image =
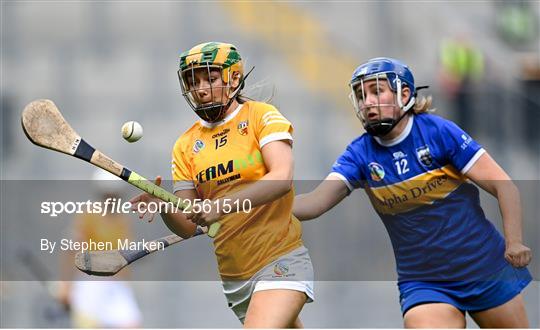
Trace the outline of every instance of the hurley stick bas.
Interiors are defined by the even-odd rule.
[[[90,163],[107,171],[140,189],[166,202],[170,202],[177,206],[181,209],[185,209],[188,205],[179,199],[178,197],[149,181],[135,172],[125,167],[91,146],[85,140],[80,137],[64,118],[54,103],[51,100],[43,99],[33,101],[27,105],[23,111],[21,120],[23,129],[30,141],[39,146],[73,156]],[[207,234],[211,237],[215,237],[221,224],[217,222],[210,226]]]
[[[77,268],[86,274],[100,276],[111,276],[116,274],[123,268],[137,260],[158,250],[180,242],[186,240],[176,235],[169,235],[162,238],[147,243],[149,248],[144,248],[136,250],[116,250],[90,251],[78,252],[75,257],[75,264]],[[197,227],[195,234],[191,237],[202,235],[208,232],[206,227]]]

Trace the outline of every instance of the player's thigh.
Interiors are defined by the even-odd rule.
[[[485,328],[528,328],[529,324],[523,299],[522,294],[519,294],[509,301],[501,305],[479,312],[470,313],[471,316],[480,327]]]
[[[428,304],[423,304],[413,307],[406,312],[404,316],[404,324],[405,328],[464,328],[466,325],[465,314],[454,306],[446,303],[426,303]]]
[[[306,294],[301,291],[286,289],[273,289],[254,292],[251,298],[244,323],[244,328],[288,328],[298,326],[302,326],[298,319],[299,314],[307,300]]]

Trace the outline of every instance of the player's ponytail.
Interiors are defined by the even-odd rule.
[[[242,104],[248,101],[257,101],[265,103],[272,104],[273,99],[276,93],[276,89],[275,85],[270,84],[266,79],[265,81],[261,81],[254,84],[248,87],[236,96],[237,101]],[[263,95],[265,94],[269,94],[268,90],[270,86],[271,90],[272,88],[270,95]]]
[[[414,114],[419,114],[429,112],[433,112],[437,109],[431,109],[432,102],[432,98],[430,94],[429,96],[425,97],[417,97],[416,101],[413,107],[413,110]]]

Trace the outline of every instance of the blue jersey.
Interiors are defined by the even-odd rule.
[[[351,190],[358,188],[365,189],[375,209],[381,218],[389,234],[395,254],[399,281],[410,280],[477,280],[497,272],[507,264],[504,258],[505,243],[503,238],[486,216],[481,208],[478,189],[463,176],[485,151],[478,143],[452,122],[431,114],[411,115],[405,129],[397,138],[387,142],[366,133],[353,141],[333,165],[332,174],[341,178]]]

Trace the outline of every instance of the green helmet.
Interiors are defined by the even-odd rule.
[[[229,74],[233,72],[239,72],[241,76],[244,74],[242,58],[234,45],[220,42],[207,42],[195,46],[189,50],[184,52],[180,56],[180,72],[184,72],[192,67],[197,67],[208,66],[222,69],[222,78],[225,83],[228,83],[229,79]]]
[[[228,107],[243,87],[244,72],[242,59],[234,45],[220,42],[208,42],[200,44],[181,54],[178,74],[182,89],[182,92],[188,103],[197,114],[201,118],[206,121],[215,122],[222,119]],[[226,87],[231,87],[229,86],[233,72],[238,72],[240,77],[240,83],[236,89],[229,95],[229,100],[225,103],[215,103],[208,105],[199,104],[193,90],[190,90],[187,80],[187,77],[194,74],[194,70],[201,68],[208,70],[210,76],[210,69],[219,69],[221,72],[221,78]],[[224,88],[222,88],[222,96],[224,92]]]

